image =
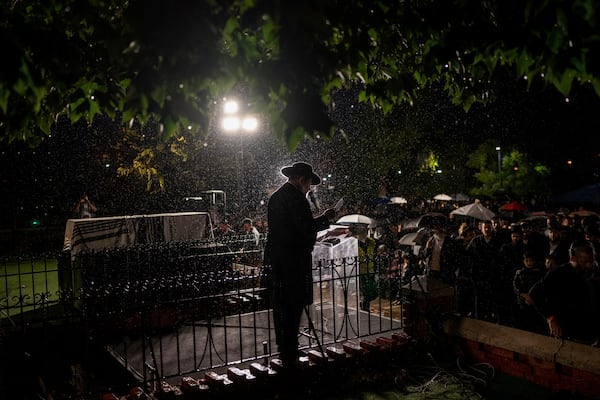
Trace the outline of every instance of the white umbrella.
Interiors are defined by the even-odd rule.
[[[441,193],[443,194],[438,194],[433,197],[434,200],[444,201],[448,201],[452,200],[452,197],[446,194],[445,194]]]
[[[355,223],[363,224],[372,225],[373,221],[372,219],[364,215],[358,214],[352,214],[341,217],[336,223],[338,224],[343,225],[357,224]]]
[[[393,197],[390,199],[391,203],[396,204],[407,204],[407,200],[403,197]]]
[[[408,233],[404,235],[400,238],[398,243],[401,245],[407,245],[411,246],[416,244],[421,246],[426,241],[430,234],[429,230],[425,228],[422,228],[417,231]]]
[[[452,211],[450,214],[456,215],[460,215],[470,217],[481,220],[488,220],[492,219],[495,215],[495,213],[483,206],[478,202],[473,203],[469,204]]]
[[[404,235],[399,239],[398,243],[401,245],[405,245],[410,246],[414,245],[418,234],[418,232],[412,232]]]

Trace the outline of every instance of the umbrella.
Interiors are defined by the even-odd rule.
[[[350,214],[340,218],[336,223],[342,225],[347,225],[359,223],[359,224],[363,224],[372,225],[373,221],[372,219],[364,215],[360,214]]]
[[[399,239],[398,244],[403,245],[411,246],[416,243],[415,242],[418,232],[411,232],[404,235]]]
[[[408,233],[404,235],[400,238],[398,243],[401,245],[406,245],[411,246],[416,244],[421,245],[425,243],[429,236],[430,231],[426,228],[422,228],[417,231]]]
[[[438,222],[446,222],[447,217],[443,213],[432,212],[421,215],[419,218],[411,219],[403,223],[403,228],[406,229],[414,228],[431,227]]]
[[[594,216],[598,216],[599,214],[593,211],[584,209],[579,209],[581,210],[574,211],[569,214],[569,217],[576,217],[574,216],[583,217]]]
[[[452,197],[446,194],[445,194],[441,193],[443,194],[438,194],[433,197],[434,200],[447,201],[453,200],[452,199]]]
[[[526,206],[518,202],[514,201],[503,205],[499,208],[502,211],[524,211],[526,208]]]
[[[390,199],[392,204],[407,204],[407,200],[403,197],[393,197]]]
[[[470,217],[481,220],[488,220],[492,219],[495,215],[495,213],[483,206],[478,202],[472,203],[459,208],[451,212],[451,214],[456,215],[460,215]]]

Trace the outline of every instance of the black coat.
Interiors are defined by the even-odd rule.
[[[303,298],[306,305],[312,303],[312,252],[316,239],[317,232],[330,226],[327,217],[323,216],[317,218],[313,217],[308,201],[301,191],[288,182],[283,185],[273,193],[268,202],[268,227],[267,244],[265,250],[265,265],[270,264],[272,268],[271,279],[273,287],[280,288],[285,293],[296,298]]]
[[[599,294],[599,284],[597,278],[586,277],[568,262],[550,271],[532,287],[529,293],[536,308],[545,318],[553,316],[561,326],[564,337],[579,340],[593,340],[597,338],[599,333],[600,311],[598,302]]]

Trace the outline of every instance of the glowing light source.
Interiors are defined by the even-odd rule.
[[[238,112],[239,110],[239,106],[238,102],[233,100],[229,100],[224,103],[223,110],[225,114],[234,114]]]
[[[246,116],[242,121],[241,128],[246,131],[252,132],[256,130],[258,126],[258,119],[252,116]]]
[[[241,126],[241,122],[239,118],[235,116],[231,116],[227,117],[222,118],[222,127],[224,131],[229,132],[233,132],[239,130]]]

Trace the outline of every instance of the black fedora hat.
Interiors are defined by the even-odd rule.
[[[291,166],[287,166],[281,169],[282,174],[287,177],[310,177],[312,180],[311,185],[317,185],[321,183],[321,178],[313,172],[312,166],[310,164],[303,162],[296,162]]]

